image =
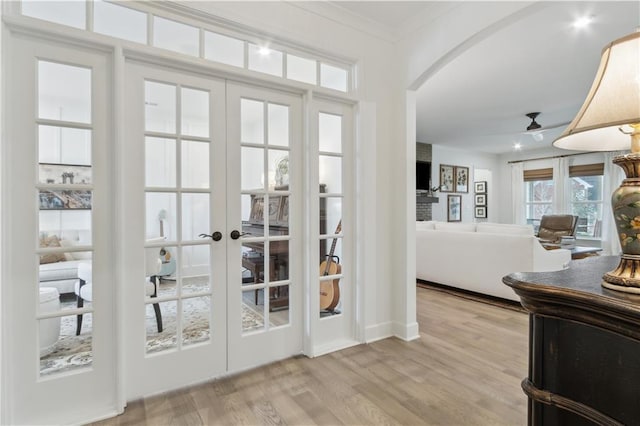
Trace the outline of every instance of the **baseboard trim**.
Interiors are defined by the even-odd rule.
[[[370,343],[388,338],[393,336],[393,326],[392,322],[388,322],[370,326],[365,328],[364,343]]]
[[[393,335],[398,338],[405,341],[410,341],[418,339],[420,337],[419,332],[419,326],[417,322],[410,323],[406,324],[397,322],[393,322]]]

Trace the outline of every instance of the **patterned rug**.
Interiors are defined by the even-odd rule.
[[[84,314],[83,319],[81,336],[75,336],[76,324],[76,315],[69,315],[61,318],[61,327],[60,336],[51,353],[40,358],[40,372],[42,376],[74,370],[91,366],[92,360],[92,314]],[[163,331],[158,334],[155,316],[152,305],[146,305],[146,333],[147,337],[146,346],[147,353],[155,353],[177,347],[177,326],[176,315],[177,311],[175,302],[166,302],[161,304],[163,324]],[[209,302],[207,298],[197,297],[183,300],[183,318],[182,343],[183,347],[208,341],[210,337],[209,316]],[[244,332],[262,328],[264,324],[263,314],[242,303],[242,328]],[[63,308],[75,307],[75,300],[62,302]],[[168,287],[163,284],[162,293],[172,292],[171,283]]]

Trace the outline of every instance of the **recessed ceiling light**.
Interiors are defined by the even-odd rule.
[[[517,151],[520,150],[521,150],[522,146],[521,143],[518,142],[514,143],[513,148],[513,149]]]
[[[577,29],[581,29],[585,28],[590,25],[593,21],[594,20],[594,16],[592,15],[588,15],[590,16],[586,16],[578,18],[573,22],[572,26]]]

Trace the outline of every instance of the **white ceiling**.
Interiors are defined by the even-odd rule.
[[[417,118],[417,140],[423,142],[492,153],[503,153],[513,151],[515,142],[521,143],[523,150],[549,147],[554,139],[573,118],[582,104],[596,73],[602,48],[611,41],[635,31],[640,25],[640,1],[561,2],[542,2],[531,8],[531,13],[477,42],[468,43],[470,47],[451,60],[423,84],[418,91]],[[365,20],[375,22],[384,28],[396,31],[416,16],[443,10],[444,2],[421,2],[367,1],[341,2],[332,3]],[[529,112],[542,112],[536,121],[544,127],[564,124],[555,129],[542,132],[543,141],[535,141],[531,133],[523,133],[531,121],[525,116]],[[581,16],[593,16],[593,23],[587,28],[579,30],[572,27],[572,21]],[[458,6],[462,3],[446,3]]]

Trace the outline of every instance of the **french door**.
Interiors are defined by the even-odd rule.
[[[122,261],[132,266],[123,268],[123,281],[131,280],[131,295],[125,294],[125,339],[127,374],[127,400],[203,380],[227,372],[236,371],[295,354],[302,351],[302,304],[300,232],[301,221],[288,213],[299,211],[301,184],[298,179],[301,150],[301,101],[299,96],[230,83],[224,80],[131,62],[126,65],[125,142],[120,153],[122,200]]]
[[[109,165],[110,145],[113,138],[111,110],[112,100],[109,83],[112,79],[109,54],[94,49],[64,46],[51,41],[13,34],[7,48],[12,51],[6,69],[7,126],[3,164],[7,173],[2,193],[5,221],[2,251],[11,257],[3,259],[2,292],[3,310],[3,422],[10,424],[44,424],[77,423],[103,415],[115,415],[120,407],[117,392],[117,347],[114,323],[115,297],[118,283],[114,274],[114,253],[112,244],[114,199],[111,190],[113,178]],[[85,304],[77,304],[79,269],[85,272]]]

